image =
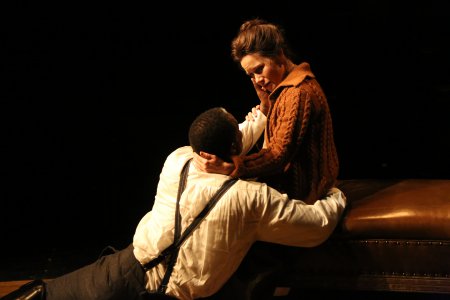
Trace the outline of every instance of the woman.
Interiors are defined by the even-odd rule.
[[[339,163],[333,135],[332,119],[326,97],[310,68],[308,63],[295,64],[285,38],[283,29],[279,26],[257,18],[243,23],[231,44],[232,59],[238,63],[250,78],[260,101],[259,110],[268,117],[264,135],[264,146],[259,152],[248,155],[243,155],[232,163],[227,163],[208,153],[202,153],[194,159],[195,166],[207,172],[217,172],[243,178],[257,178],[297,199],[301,199],[309,203],[324,196],[331,186],[335,185],[339,170]]]

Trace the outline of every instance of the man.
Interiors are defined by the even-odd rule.
[[[193,164],[188,165],[187,181],[177,209],[177,197],[182,169],[195,153],[202,151],[215,154],[223,160],[232,162],[243,150],[242,134],[237,120],[223,108],[213,108],[201,114],[194,120],[189,130],[189,146],[178,148],[167,157],[162,170],[153,207],[139,222],[131,245],[125,249],[110,255],[104,256],[94,263],[71,273],[54,279],[44,284],[40,299],[56,300],[83,299],[160,299],[159,291],[176,299],[192,299],[210,296],[217,292],[233,274],[254,242],[261,241],[301,247],[317,246],[328,238],[337,224],[345,207],[345,197],[339,189],[332,188],[325,198],[307,206],[303,201],[291,199],[261,182],[238,180],[228,189],[180,247],[172,269],[168,267],[169,263],[165,260],[145,270],[143,266],[159,256],[174,241],[175,212],[179,211],[181,218],[181,232],[187,227],[206,205],[210,199],[230,177],[225,175],[206,173],[197,170]],[[160,288],[167,270],[171,271],[168,282]],[[247,120],[248,129],[255,120]]]

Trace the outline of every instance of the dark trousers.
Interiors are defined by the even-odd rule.
[[[108,300],[134,300],[155,299],[145,291],[145,274],[143,269],[140,264],[133,255],[133,248],[131,244],[130,246],[113,254],[103,256],[93,263],[67,274],[47,282],[46,287],[46,300],[97,300],[101,299]]]

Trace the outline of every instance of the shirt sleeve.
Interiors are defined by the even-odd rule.
[[[263,132],[266,124],[267,119],[265,115],[259,110],[257,110],[257,115],[252,122],[247,120],[239,124],[239,128],[242,133],[242,139],[243,149],[241,153],[244,155],[248,153],[256,143]]]
[[[331,235],[338,223],[344,211],[346,204],[346,198],[342,191],[337,188],[332,188],[324,199],[321,199],[312,204],[307,204],[300,200],[289,199],[286,194],[281,194],[274,190],[268,187],[268,205],[260,224],[258,231],[258,240],[277,243],[285,245],[301,247],[311,247],[319,245],[323,242]]]

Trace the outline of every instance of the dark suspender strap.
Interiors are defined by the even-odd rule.
[[[187,177],[190,163],[192,159],[191,157],[184,165],[180,175],[180,179],[177,196],[177,200],[175,214],[175,222],[174,241],[177,241],[179,239],[180,233],[181,216],[179,212],[179,201],[184,190],[186,186]],[[167,248],[157,257],[142,266],[146,271],[152,268],[157,265],[168,257],[174,248],[174,242]]]
[[[172,252],[170,260],[164,277],[161,283],[159,290],[160,293],[165,293],[167,286],[169,280],[181,246],[184,241],[201,221],[214,206],[221,197],[237,180],[236,178],[231,178],[225,182],[210,200],[204,208],[196,217],[193,221],[185,230],[179,239],[174,243],[170,247]]]
[[[179,200],[183,191],[184,191],[186,184],[188,167],[191,160],[189,160],[183,168],[178,191],[175,224],[174,242],[167,248],[156,258],[144,265],[144,269],[148,270],[163,261],[166,257],[170,256],[169,262],[167,266],[167,269],[163,278],[160,286],[158,289],[158,293],[165,294],[170,277],[178,255],[179,249],[184,241],[201,221],[208,213],[222,196],[237,180],[236,178],[232,178],[226,181],[213,196],[204,208],[193,221],[185,230],[180,237],[181,217],[179,210]]]
[[[181,237],[175,244],[175,247],[178,251],[179,249],[186,238],[195,228],[200,222],[214,206],[222,196],[237,180],[237,178],[231,178],[226,181],[210,200],[204,208],[197,216],[190,225],[186,228]]]
[[[174,237],[174,241],[176,241],[179,239],[181,230],[181,216],[179,210],[179,203],[182,194],[185,189],[187,180],[189,167],[192,160],[192,158],[185,163],[185,164],[182,170],[181,175],[178,191],[175,215],[175,226]]]
[[[191,162],[192,158],[186,162],[183,168],[179,185],[175,214],[175,222],[174,239],[174,243],[180,239],[181,225],[181,216],[179,210],[179,202],[182,194],[186,186],[186,184],[190,162]],[[169,280],[178,255],[178,251],[172,251],[173,247],[169,247],[171,248],[169,256],[170,257],[165,274],[159,287],[158,292],[164,294],[167,288],[167,284]]]

